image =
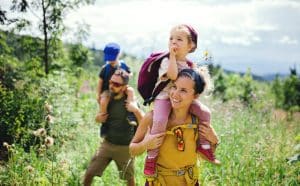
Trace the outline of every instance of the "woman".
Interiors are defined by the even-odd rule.
[[[183,69],[178,75],[170,91],[170,99],[172,107],[172,110],[168,120],[167,128],[167,132],[153,135],[148,132],[152,126],[153,116],[153,112],[148,112],[141,122],[134,137],[133,138],[130,145],[130,152],[133,157],[142,153],[146,150],[160,148],[160,152],[157,158],[157,167],[156,176],[152,177],[147,177],[146,185],[198,185],[198,170],[196,166],[197,158],[196,147],[197,149],[197,119],[189,113],[189,109],[194,99],[198,97],[204,90],[208,82],[205,81],[206,77],[191,69]],[[218,139],[213,136],[214,131],[202,125],[200,129],[205,137],[208,139],[213,147],[218,143]]]

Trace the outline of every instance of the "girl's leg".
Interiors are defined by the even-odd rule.
[[[167,125],[168,119],[171,109],[171,104],[169,100],[168,99],[162,100],[158,100],[158,99],[154,101],[153,116],[153,122],[150,134],[156,134],[161,133],[166,131],[166,127]],[[157,157],[159,151],[158,149],[155,149],[148,151],[148,156],[149,158],[153,158]]]
[[[198,127],[199,131],[198,130],[199,142],[197,149],[197,153],[198,152],[206,159],[211,162],[216,164],[220,164],[220,161],[216,159],[212,149],[210,143],[202,134],[200,130],[200,127]],[[201,102],[194,101],[191,106],[190,109],[191,113],[195,115],[196,115],[199,120],[198,126],[199,125],[204,125],[208,128],[211,128],[210,121],[210,112],[208,108],[200,103]],[[214,135],[216,134],[212,134],[210,135]],[[216,138],[218,137],[216,136],[215,136]]]
[[[210,118],[211,114],[209,110],[206,106],[201,104],[200,102],[196,101],[194,101],[191,106],[190,109],[191,113],[195,115],[197,117],[199,121],[199,125],[208,125],[206,126],[210,127]],[[198,131],[199,135],[199,143],[202,145],[208,145],[210,144],[208,140]]]
[[[164,100],[155,100],[154,102],[153,115],[153,122],[152,127],[150,132],[151,134],[155,134],[163,132],[165,132],[168,120],[169,115],[171,110],[171,105],[170,101],[168,99]],[[152,149],[147,152],[147,156],[145,161],[144,172],[145,175],[150,177],[155,175],[156,173],[156,161],[159,151],[158,147],[157,149]]]

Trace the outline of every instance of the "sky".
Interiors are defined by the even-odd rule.
[[[107,42],[116,42],[120,44],[123,52],[140,57],[142,60],[152,52],[157,51],[163,51],[168,49],[168,42],[170,29],[178,24],[191,24],[198,32],[198,47],[196,51],[188,56],[188,57],[197,62],[203,62],[203,53],[207,50],[213,57],[213,63],[219,64],[225,69],[243,72],[250,68],[252,73],[259,75],[275,73],[289,73],[289,68],[296,66],[299,73],[300,69],[300,0],[257,0],[253,1],[239,0],[147,0],[96,0],[94,5],[85,6],[68,13],[64,19],[68,32],[63,36],[63,40],[69,42],[76,40],[75,34],[79,27],[89,30],[89,36],[84,43],[87,46],[102,49]],[[34,29],[30,32],[34,33]]]

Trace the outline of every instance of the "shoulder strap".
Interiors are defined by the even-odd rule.
[[[198,123],[198,119],[193,113],[191,116],[192,120],[192,124],[197,124]]]

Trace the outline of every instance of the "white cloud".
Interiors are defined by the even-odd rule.
[[[287,37],[286,35],[282,37],[279,41],[279,43],[283,44],[294,45],[298,45],[298,40],[294,39],[291,39],[288,35]]]
[[[269,56],[285,62],[291,58],[286,56],[293,56],[293,59],[300,59],[300,54],[290,52],[300,51],[298,42],[300,39],[300,1],[282,0],[256,0],[252,1],[210,0],[203,1],[191,0],[167,0],[163,1],[157,0],[103,0],[95,2],[96,4],[83,7],[71,13],[64,19],[67,26],[74,32],[77,24],[83,21],[90,25],[90,38],[86,42],[90,47],[94,44],[96,48],[102,48],[108,42],[112,41],[119,42],[124,50],[123,51],[139,56],[144,56],[154,50],[166,50],[170,29],[177,24],[184,23],[193,25],[199,33],[199,46],[197,51],[190,56],[196,57],[202,55],[203,50],[208,49],[214,52],[215,59],[228,59],[227,56],[233,56],[242,63],[245,59],[249,59],[254,56],[261,61],[270,61]],[[294,47],[288,48],[283,54],[281,46]],[[271,55],[265,55],[264,51],[268,51]],[[72,38],[70,33],[68,31],[68,38]],[[280,54],[280,56],[274,56]]]

